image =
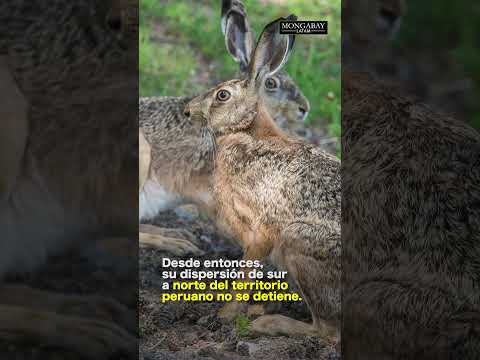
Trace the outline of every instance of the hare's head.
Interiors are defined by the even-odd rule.
[[[259,88],[259,92],[263,99],[267,111],[278,124],[283,125],[287,123],[297,123],[305,120],[310,109],[310,104],[298,86],[288,75],[284,70],[281,70],[265,78]],[[254,32],[251,26],[244,8],[241,2],[237,0],[222,0],[222,15],[221,19],[222,31],[225,37],[225,44],[228,51],[235,61],[239,63],[241,77],[245,77],[251,62],[253,51],[256,45]]]
[[[375,43],[391,39],[398,31],[406,7],[405,0],[346,0],[342,2],[342,9],[343,29],[353,42],[368,43]]]
[[[254,120],[259,112],[263,109],[272,116],[269,112],[270,97],[264,89],[266,80],[276,77],[287,60],[293,46],[294,40],[294,35],[283,35],[278,31],[281,18],[269,24],[265,27],[253,52],[252,59],[246,72],[246,78],[241,80],[233,80],[222,83],[204,94],[193,99],[185,108],[185,116],[191,116],[194,121],[198,121],[213,131],[215,135],[224,135],[239,131],[245,131],[252,127]],[[291,14],[287,19],[292,20],[297,18]]]
[[[105,0],[107,1],[102,1],[99,14],[101,22],[121,41],[125,43],[125,46],[130,46],[138,41],[138,29],[139,25],[138,20],[138,0]]]

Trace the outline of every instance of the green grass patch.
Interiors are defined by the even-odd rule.
[[[247,316],[243,315],[239,315],[238,317],[237,315],[235,322],[235,326],[236,332],[239,337],[248,337],[250,333],[250,326],[251,322],[250,320]]]
[[[140,31],[139,64],[140,92],[140,96],[161,95],[181,96],[191,93],[192,91],[201,91],[202,88],[200,84],[196,84],[193,79],[197,66],[194,51],[188,47],[179,47],[174,44],[167,43],[157,47],[151,40],[151,30],[145,26],[141,26]]]

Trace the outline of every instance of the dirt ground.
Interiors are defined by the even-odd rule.
[[[239,334],[234,323],[223,323],[216,314],[223,303],[196,303],[178,302],[162,303],[160,299],[162,279],[161,274],[162,257],[177,258],[172,254],[165,253],[151,248],[140,248],[140,312],[141,354],[144,360],[165,360],[169,359],[196,360],[215,360],[260,359],[268,360],[339,359],[333,343],[312,336],[295,338],[255,336]],[[196,236],[197,244],[207,254],[197,259],[209,259],[220,258],[237,259],[241,257],[241,250],[229,239],[220,235],[213,224],[199,214],[192,205],[179,210],[160,214],[152,223],[161,227],[186,229]],[[304,303],[282,303],[271,306],[275,312],[304,321],[310,321],[308,309]]]

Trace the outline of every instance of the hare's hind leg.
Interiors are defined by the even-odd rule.
[[[101,297],[66,295],[32,289],[28,287],[19,285],[2,285],[0,289],[1,302],[0,307],[0,338],[12,342],[39,344],[46,347],[59,348],[77,353],[88,359],[102,360],[116,356],[125,355],[129,358],[137,355],[137,337],[126,330],[136,332],[137,323],[136,318],[127,308],[113,300]]]
[[[285,267],[291,278],[297,285],[312,314],[313,323],[309,324],[278,315],[265,315],[252,322],[251,327],[252,332],[273,335],[282,335],[293,336],[301,334],[308,335],[314,333],[324,338],[335,337],[338,331],[337,317],[340,313],[340,234],[338,224],[326,222],[325,224],[317,224],[313,225],[302,223],[291,224],[282,234],[283,240],[278,242],[279,246],[272,252],[272,259],[281,267]]]
[[[183,256],[189,254],[197,256],[203,255],[204,253],[200,248],[195,245],[196,237],[187,230],[163,228],[152,225],[140,224],[139,241],[141,245],[148,246],[171,253],[177,256]]]
[[[0,98],[0,203],[8,198],[19,174],[24,153],[28,132],[27,103],[23,95],[18,88],[15,80],[12,75],[5,57],[0,57],[0,91],[2,95]]]
[[[236,229],[244,248],[243,260],[256,260],[266,258],[272,249],[272,244],[273,240],[276,236],[276,232],[271,230],[269,226],[260,226],[252,230],[247,226],[239,222]],[[234,300],[226,303],[219,311],[218,316],[226,321],[232,321],[238,316],[251,311],[264,313],[265,309],[263,304],[261,308],[257,307],[248,306],[248,303],[241,301]],[[244,282],[249,282],[253,280],[248,276],[252,268],[240,268],[239,271],[244,274]],[[238,293],[252,293],[248,290],[242,290]],[[236,294],[232,293],[233,297],[236,298]]]

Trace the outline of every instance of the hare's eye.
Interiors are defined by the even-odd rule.
[[[274,78],[270,77],[266,79],[265,83],[265,87],[268,89],[274,89],[278,87],[277,81]]]
[[[219,92],[218,90],[217,96],[216,96],[219,101],[226,101],[230,98],[231,94],[226,90],[220,90]]]

